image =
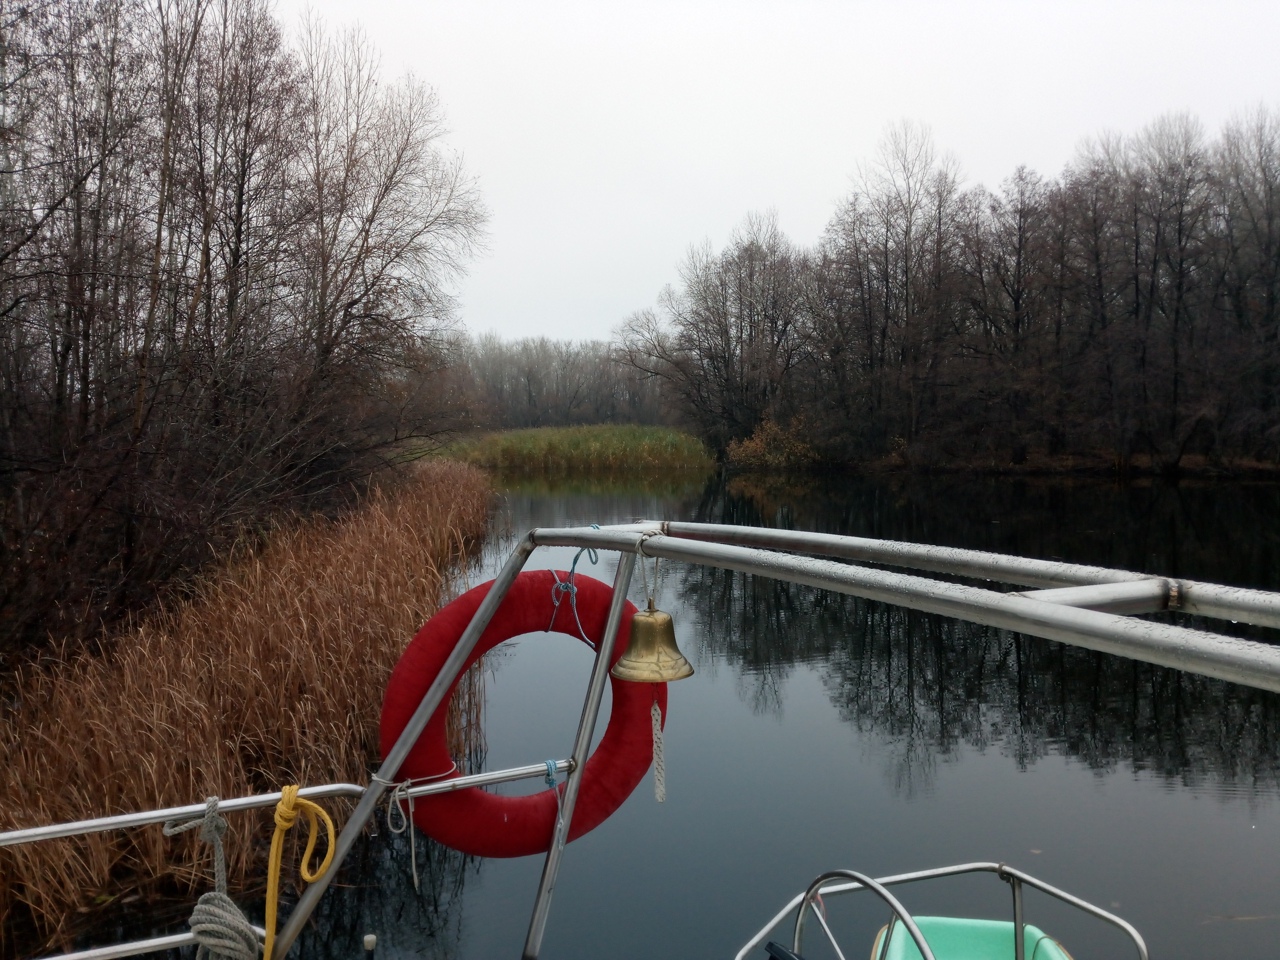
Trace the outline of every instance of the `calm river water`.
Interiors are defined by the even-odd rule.
[[[1137,925],[1156,958],[1275,957],[1280,923],[1280,698],[1024,637],[761,579],[671,564],[662,567],[658,605],[671,612],[696,676],[671,686],[666,742],[667,802],[656,804],[648,777],[612,819],[567,849],[542,954],[548,960],[609,957],[728,957],[813,876],[837,866],[880,875],[973,860],[1005,861],[1116,912]],[[903,484],[842,479],[792,488],[743,481],[680,491],[567,493],[510,492],[475,583],[489,578],[511,549],[513,537],[534,526],[616,522],[646,517],[785,526],[993,550],[1280,590],[1280,488],[1266,485],[1156,485],[930,480]],[[407,842],[382,830],[342,878],[301,955],[356,959],[364,933],[379,935],[378,957],[515,958],[521,951],[542,859],[472,861],[419,840],[420,893],[413,893]],[[542,635],[510,642],[489,660],[484,728],[489,769],[568,755],[591,662],[590,650],[567,637]],[[1133,955],[1112,931],[1031,895],[1027,918],[1064,942],[1077,959]],[[906,904],[919,912],[976,911],[1007,917],[1008,888],[990,876],[904,890]],[[830,909],[849,932],[848,956],[865,956],[885,911],[852,901]],[[531,566],[568,568],[573,550],[538,550]],[[609,582],[615,565],[607,556],[578,570]]]

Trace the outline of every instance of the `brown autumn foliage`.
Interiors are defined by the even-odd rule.
[[[394,492],[375,492],[363,508],[342,522],[312,519],[278,532],[261,552],[209,574],[190,599],[150,617],[118,638],[105,657],[84,654],[22,671],[13,704],[0,713],[0,830],[197,802],[209,795],[230,797],[274,790],[287,783],[363,782],[378,751],[377,718],[385,679],[411,635],[450,594],[454,571],[485,532],[491,488],[480,470],[443,460],[427,464]],[[76,912],[111,895],[201,891],[211,882],[208,857],[192,833],[166,839],[159,826],[0,849],[0,946],[11,951],[67,941]],[[226,845],[232,894],[263,875],[271,821],[270,810],[230,816]],[[475,697],[454,710],[475,721]],[[455,733],[465,742],[480,735],[475,726]]]
[[[766,419],[760,423],[749,437],[729,442],[726,452],[726,460],[730,465],[751,470],[784,470],[811,465],[818,459],[813,449],[802,437],[812,432],[812,427],[803,421],[797,421],[784,428],[772,419]]]

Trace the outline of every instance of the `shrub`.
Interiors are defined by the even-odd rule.
[[[769,419],[762,422],[748,438],[729,442],[726,457],[730,466],[751,470],[788,469],[812,465],[818,459],[815,451],[799,437],[805,432],[803,423],[794,422],[785,430],[773,420]]]

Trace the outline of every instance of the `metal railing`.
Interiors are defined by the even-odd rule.
[[[533,550],[541,545],[612,550],[620,554],[605,636],[616,633],[637,556],[654,557],[775,578],[1032,635],[1280,693],[1280,647],[1163,622],[1135,619],[1134,615],[1170,611],[1280,628],[1280,594],[1089,566],[960,549],[798,531],[680,522],[640,522],[599,528],[538,528],[518,542],[454,649],[368,785],[336,784],[303,789],[301,797],[350,796],[359,800],[336,842],[332,869],[305,890],[277,937],[277,957],[285,956],[429,720],[439,706]],[[608,666],[605,644],[600,643],[571,756],[557,765],[568,777],[559,818],[538,887],[523,956],[532,960],[538,955]],[[203,803],[188,806],[0,833],[0,846],[201,815]],[[545,763],[418,786],[409,792],[414,796],[546,774]],[[1017,592],[1004,592],[892,570],[885,566],[1032,588]],[[273,805],[279,793],[222,802],[223,811]],[[1012,872],[1026,882],[1072,903],[1071,896]],[[68,955],[101,957],[130,955],[114,952]]]
[[[1271,627],[1280,626],[1280,594],[1050,561],[1032,560],[982,552],[792,531],[684,523],[653,524],[645,535],[629,527],[594,529],[535,530],[529,535],[536,544],[633,551],[643,536],[643,554],[779,579],[1032,635],[1280,693],[1280,646],[1139,618],[1110,611],[1155,612],[1169,610]],[[1049,588],[1043,590],[1009,593],[845,562],[841,559],[909,566],[970,578]]]
[[[801,949],[806,916],[817,897],[827,897],[870,889],[889,902],[896,918],[904,922],[919,948],[923,939],[909,914],[884,888],[940,878],[975,873],[993,873],[1010,884],[1013,896],[1015,960],[1022,960],[1025,948],[1022,886],[1029,886],[1119,929],[1133,942],[1140,960],[1148,960],[1147,948],[1142,937],[1131,924],[1110,912],[1003,863],[989,862],[975,862],[879,878],[874,880],[850,871],[833,871],[818,878],[802,893],[795,896],[739,950],[734,960],[744,960],[795,910],[796,914],[791,948],[798,953]],[[814,914],[820,921],[827,936],[834,943],[834,938],[821,913],[815,910]],[[920,951],[926,958],[931,955],[926,948]],[[838,883],[829,883],[836,879],[843,879]]]
[[[203,816],[208,808],[205,803],[194,804],[23,829],[0,833],[0,847],[143,826],[172,821],[180,821]],[[549,771],[546,763],[525,766],[414,785],[401,793],[404,798],[415,798],[456,791],[464,788],[485,786],[546,776]],[[298,791],[298,797],[311,800],[340,797],[360,799],[368,788],[354,783],[334,783],[303,788]],[[280,791],[218,801],[218,811],[222,813],[272,807],[283,797]],[[560,760],[553,763],[556,773],[570,772],[574,765],[572,760]]]

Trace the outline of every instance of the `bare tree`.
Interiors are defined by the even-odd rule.
[[[782,415],[806,423],[806,439],[834,461],[897,453],[916,464],[1025,462],[1032,453],[1110,459],[1122,472],[1140,462],[1151,470],[1176,473],[1188,457],[1278,459],[1280,435],[1280,123],[1264,108],[1228,126],[1216,144],[1185,114],[1160,118],[1134,137],[1105,136],[1087,145],[1056,181],[1021,167],[993,193],[980,187],[962,191],[954,163],[939,160],[926,131],[908,124],[889,128],[876,161],[860,169],[853,194],[838,207],[819,248],[809,255],[781,246],[764,259],[787,292],[777,353],[757,350],[753,322],[767,313],[744,305],[739,278],[753,248],[744,231],[724,253],[696,249],[681,269],[681,284],[661,296],[658,310],[635,313],[620,337],[620,347],[635,367],[667,380],[687,418],[717,446],[750,432],[761,417]]]
[[[622,329],[620,350],[628,363],[645,374],[665,380],[703,436],[717,446],[750,435],[765,418],[787,414],[789,376],[799,361],[803,258],[779,230],[775,214],[748,217],[722,253],[716,254],[707,246],[691,250],[680,270],[682,287],[665,291],[660,300],[663,318],[649,310],[633,315]]]
[[[507,341],[491,333],[474,339],[467,352],[465,364],[471,375],[473,393],[472,406],[478,412],[483,425],[506,428],[576,425],[594,423],[659,423],[663,417],[663,406],[655,381],[637,373],[635,369],[619,361],[610,345],[600,341],[554,341],[543,337]]]
[[[151,8],[131,0],[51,0],[29,6],[5,24],[0,55],[2,177],[0,185],[0,519],[2,648],[56,631],[93,632],[98,622],[129,608],[167,577],[204,559],[217,539],[282,507],[325,503],[395,454],[404,437],[431,434],[449,390],[431,385],[449,356],[450,283],[475,245],[484,215],[458,159],[443,151],[441,108],[428,88],[411,80],[381,86],[372,52],[356,35],[332,42],[313,26],[293,53],[262,0],[166,0]]]

